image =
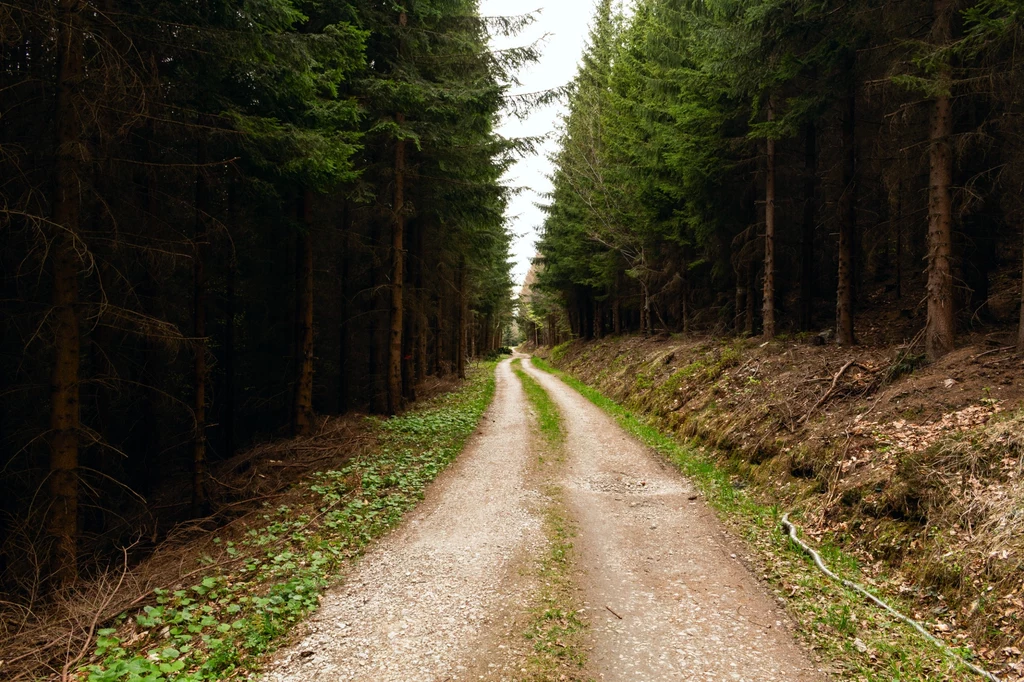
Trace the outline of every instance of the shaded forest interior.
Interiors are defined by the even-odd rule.
[[[1021,269],[1024,216],[1024,156],[1020,3],[1012,0],[920,0],[843,4],[772,0],[686,4],[672,0],[638,0],[625,11],[613,0],[600,0],[580,70],[571,87],[536,264],[526,286],[525,326],[534,342],[554,345],[573,337],[592,338],[625,331],[703,332],[715,335],[805,335],[808,341],[846,345],[914,343],[915,353],[934,361],[951,351],[964,334],[981,333],[1024,351]]]
[[[121,0],[14,1],[0,6],[0,260],[3,272],[0,431],[3,465],[0,471],[0,590],[17,600],[120,561],[123,545],[143,554],[177,521],[206,516],[224,491],[210,475],[210,466],[257,442],[285,435],[308,435],[320,428],[320,416],[363,410],[392,415],[413,401],[427,377],[465,376],[467,358],[497,349],[512,315],[505,209],[510,190],[498,182],[505,168],[532,143],[495,134],[499,112],[528,104],[507,95],[517,69],[537,56],[532,46],[493,53],[486,46],[489,35],[518,33],[533,17],[481,18],[474,0],[418,0],[403,7],[373,1],[207,0],[192,3]],[[152,501],[159,488],[173,493],[159,509]]]

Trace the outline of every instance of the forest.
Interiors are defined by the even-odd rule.
[[[918,0],[842,3],[795,0],[642,0],[628,5],[600,0],[579,74],[569,88],[569,109],[560,138],[537,261],[528,281],[525,323],[533,340],[542,345],[629,331],[806,337],[816,343],[915,343],[928,361],[947,355],[966,334],[1020,329],[1006,335],[1024,351],[1021,271],[1024,200],[1022,5],[1014,0]]]
[[[322,416],[357,410],[396,415],[413,402],[427,377],[465,376],[467,358],[496,350],[513,311],[505,209],[511,190],[499,181],[507,166],[534,143],[496,134],[499,118],[530,103],[508,94],[518,68],[536,58],[534,46],[496,52],[487,48],[490,35],[513,35],[532,21],[532,16],[481,18],[475,0],[417,0],[400,5],[372,0],[54,0],[14,0],[0,4],[0,256],[2,262],[0,436],[0,591],[8,601],[37,600],[50,589],[96,573],[130,545],[143,553],[177,521],[207,516],[219,485],[209,468],[255,443],[319,430]]]

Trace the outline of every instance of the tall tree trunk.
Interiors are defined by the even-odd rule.
[[[415,323],[416,313],[411,295],[406,297],[406,303],[410,308],[404,315],[405,320],[404,324],[402,344],[402,386],[403,404],[416,402],[415,372],[414,359]]]
[[[641,320],[641,330],[642,334],[647,335],[653,331],[653,324],[651,318],[651,302],[648,285],[645,281],[642,286],[643,292],[643,304]]]
[[[466,269],[464,258],[459,264],[457,286],[458,292],[457,349],[456,363],[457,375],[460,379],[466,379],[466,367],[468,320],[468,298],[466,290]]]
[[[904,249],[902,217],[902,179],[897,184],[895,195],[890,198],[890,215],[891,227],[895,237],[895,296],[898,301],[902,298],[903,280],[903,253]]]
[[[412,250],[406,252],[405,259],[405,289],[403,297],[404,311],[404,322],[402,344],[402,380],[403,400],[407,403],[416,402],[416,366],[419,312],[418,307],[418,291],[415,285],[415,270],[418,257],[416,249],[418,243],[415,235],[421,231],[415,223],[407,223],[405,241]]]
[[[385,312],[379,291],[382,265],[375,256],[371,268],[370,309],[368,332],[369,345],[368,350],[368,369],[371,412],[381,414],[387,412],[386,386],[384,377],[386,370],[382,365],[383,347],[387,344],[387,340],[382,338],[382,317]],[[379,224],[374,220],[372,231],[373,252],[379,252],[381,248],[381,237]]]
[[[614,297],[612,315],[612,325],[614,334],[619,336],[622,332],[622,276],[621,271],[617,268],[615,276],[615,282]]]
[[[755,328],[756,314],[756,268],[752,262],[747,268],[747,289],[746,310],[744,328],[744,332],[746,336],[753,336]]]
[[[85,4],[80,0],[60,0],[59,63],[56,102],[56,142],[55,193],[53,205],[53,222],[59,226],[52,255],[54,360],[51,381],[50,412],[50,452],[48,490],[51,500],[47,525],[49,535],[53,538],[52,567],[55,581],[70,582],[77,579],[78,500],[78,463],[80,408],[79,385],[80,357],[80,332],[77,314],[80,235],[81,173],[83,158],[80,117],[78,109],[84,77],[84,52],[82,27],[78,26]]]
[[[406,146],[405,139],[398,139],[395,145],[394,168],[394,183],[391,255],[392,260],[391,285],[391,312],[387,380],[387,408],[389,413],[395,414],[403,409],[402,357],[404,322],[404,257]],[[404,121],[404,115],[398,114],[395,119],[400,127]]]
[[[688,247],[684,246],[682,252],[682,259],[680,272],[682,277],[681,294],[681,305],[682,333],[687,336],[690,332],[690,287]]]
[[[313,406],[314,352],[314,260],[312,226],[312,191],[305,190],[301,192],[297,207],[299,221],[302,225],[297,234],[296,269],[297,280],[296,285],[297,300],[296,327],[296,376],[294,388],[292,423],[294,436],[308,436],[312,431],[314,419]]]
[[[209,188],[205,174],[206,150],[205,141],[201,134],[197,141],[197,166],[195,178],[193,290],[193,407],[195,430],[193,437],[192,470],[192,514],[196,517],[204,515],[208,509],[208,497],[206,488],[207,472],[207,420],[206,416],[208,371],[207,366],[207,320],[206,261],[208,250],[208,235],[207,222],[210,211]]]
[[[1022,260],[1021,305],[1020,316],[1020,320],[1018,334],[1017,349],[1019,353],[1024,353],[1024,260]],[[1024,230],[1022,230],[1022,237],[1024,237]]]
[[[837,305],[837,340],[840,345],[849,346],[856,344],[854,326],[856,222],[856,188],[855,88],[851,85],[849,93],[844,103],[842,126],[843,159],[842,164],[842,183],[843,189],[839,204],[839,251]],[[852,63],[850,69],[852,74]]]
[[[763,320],[763,338],[772,339],[776,335],[775,323],[775,224],[776,162],[776,141],[770,137],[766,140],[765,224],[763,298],[762,314]],[[774,121],[774,102],[769,98],[767,114],[768,121]]]
[[[750,293],[747,287],[747,278],[746,274],[747,268],[742,268],[736,272],[736,278],[734,328],[737,335],[743,334],[745,330],[745,323],[747,307],[747,303]]]
[[[951,137],[953,130],[952,100],[950,95],[951,73],[949,65],[940,66],[938,89],[941,93],[934,98],[929,143],[930,176],[929,188],[927,286],[927,318],[925,338],[926,355],[929,360],[936,360],[951,351],[954,347],[955,327],[952,257],[952,202],[951,191],[953,168]],[[933,37],[937,45],[946,45],[951,39],[951,17],[952,9],[950,0],[933,0],[934,16]]]
[[[237,261],[232,254],[228,267],[226,282],[224,362],[224,370],[225,376],[223,405],[224,457],[229,458],[235,453],[236,391],[236,296]]]
[[[447,356],[447,348],[445,344],[448,331],[445,324],[445,308],[443,295],[439,292],[437,296],[436,315],[435,346],[435,376],[442,378],[447,376],[449,368]]]
[[[236,392],[236,285],[238,262],[233,237],[236,233],[240,223],[238,211],[237,181],[231,180],[228,191],[228,229],[235,233],[229,237],[231,249],[226,276],[226,289],[224,319],[224,376],[223,421],[224,443],[224,457],[229,458],[233,456],[235,450]]]
[[[339,363],[338,386],[337,390],[338,412],[342,414],[348,410],[350,403],[350,383],[352,375],[350,364],[350,322],[351,312],[350,308],[349,279],[351,264],[350,211],[348,198],[343,203],[342,218],[340,292],[339,353],[338,359]]]
[[[814,123],[808,123],[804,129],[805,160],[804,165],[804,198],[801,245],[800,302],[800,327],[802,331],[809,331],[813,323],[815,238],[817,218],[817,199],[816,195],[817,177],[817,132]]]
[[[415,385],[420,385],[425,381],[428,371],[427,348],[428,344],[427,340],[429,327],[426,309],[427,305],[427,299],[424,286],[424,261],[425,257],[424,240],[424,231],[422,227],[415,232],[416,253],[414,285],[416,290],[414,351],[415,361]]]
[[[477,315],[476,311],[472,311],[470,317],[471,323],[469,335],[469,358],[477,358]]]

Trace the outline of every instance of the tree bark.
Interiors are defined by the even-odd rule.
[[[950,138],[953,131],[952,101],[949,91],[951,87],[951,73],[947,65],[940,68],[938,87],[942,93],[934,98],[931,121],[929,158],[930,164],[929,191],[927,287],[927,319],[925,337],[926,356],[930,360],[936,360],[951,351],[954,346],[955,329],[953,273],[952,268],[952,204],[951,189],[953,169],[953,159]],[[949,0],[933,0],[934,16],[933,35],[937,45],[947,44],[951,37],[951,4]]]
[[[763,298],[762,314],[763,320],[763,338],[772,339],[775,335],[775,235],[776,229],[775,218],[776,154],[776,141],[770,137],[766,140],[765,224]],[[767,114],[767,121],[774,121],[774,102],[769,98]]]
[[[804,198],[801,245],[800,304],[800,327],[802,331],[809,331],[813,324],[814,278],[815,237],[817,218],[817,199],[816,195],[817,179],[817,132],[814,123],[808,123],[804,129],[805,158],[804,163]]]
[[[458,376],[461,380],[466,378],[466,366],[468,322],[468,298],[466,290],[466,281],[465,262],[463,258],[459,266],[457,283],[458,293],[457,347],[456,367]]]
[[[367,333],[369,341],[368,354],[368,367],[370,408],[372,413],[381,414],[387,412],[387,405],[385,380],[386,368],[382,366],[386,355],[384,348],[388,339],[382,339],[384,327],[382,318],[386,312],[379,289],[381,284],[383,264],[375,257],[370,269],[371,284],[370,293],[370,313]],[[374,220],[372,230],[372,242],[374,252],[381,252],[381,243],[380,225]]]
[[[651,304],[649,292],[646,282],[643,285],[643,304],[641,320],[641,333],[646,336],[653,331],[653,325],[651,319]]]
[[[612,322],[613,332],[616,336],[622,333],[622,273],[617,268],[615,278],[615,282],[614,297],[612,315]]]
[[[350,220],[349,200],[345,198],[342,209],[341,244],[340,305],[339,340],[338,358],[339,364],[338,386],[337,390],[338,412],[342,414],[348,411],[350,403],[350,381],[352,374],[350,367],[350,324],[351,310],[349,290],[349,276],[351,267]]]
[[[406,145],[405,139],[398,139],[395,145],[394,168],[394,190],[392,206],[392,232],[391,255],[392,261],[391,284],[391,312],[387,380],[387,411],[392,414],[398,413],[404,406],[402,378],[402,356],[404,321],[404,257]],[[396,121],[400,126],[404,121],[404,115],[396,114]]]
[[[895,196],[891,198],[890,216],[891,228],[894,233],[895,239],[895,296],[898,301],[902,298],[903,280],[903,254],[904,248],[902,218],[902,181],[898,181]]]
[[[238,264],[233,235],[230,236],[230,253],[226,276],[226,286],[224,319],[224,377],[223,420],[224,444],[224,458],[231,458],[235,450],[236,384],[236,284]],[[228,229],[236,234],[239,226],[237,181],[232,180],[228,190]]]
[[[427,353],[429,324],[426,310],[427,304],[424,283],[424,263],[425,253],[424,242],[425,238],[424,234],[425,230],[421,228],[416,231],[416,247],[415,274],[414,281],[416,292],[415,318],[416,322],[414,344],[415,366],[415,385],[420,385],[425,381],[428,371],[428,364]]]
[[[207,383],[208,379],[207,356],[207,312],[206,265],[208,238],[207,221],[210,210],[209,189],[203,166],[206,160],[206,141],[200,136],[197,142],[195,185],[193,268],[193,400],[194,427],[192,457],[192,491],[191,510],[194,517],[204,516],[209,506],[206,487],[207,473]]]
[[[1017,349],[1019,353],[1024,353],[1024,259],[1022,259],[1021,307],[1020,314],[1020,318],[1018,334]],[[1022,236],[1024,236],[1024,230],[1022,230]]]
[[[746,268],[736,272],[736,278],[735,303],[734,328],[737,335],[744,334],[747,305],[747,301],[750,294],[747,288]]]
[[[681,333],[687,336],[690,332],[690,321],[691,313],[689,304],[690,300],[689,251],[689,247],[684,245],[681,250],[680,275],[681,279],[680,298],[680,313]]]
[[[447,348],[445,344],[448,331],[446,328],[444,316],[445,311],[444,300],[443,296],[439,293],[437,298],[436,315],[435,346],[435,376],[442,378],[448,375],[449,369],[449,365],[447,357]]]
[[[306,190],[301,193],[297,207],[299,221],[302,225],[298,232],[296,257],[297,261],[296,276],[297,309],[296,320],[296,376],[294,388],[292,423],[294,436],[308,436],[312,431],[314,421],[313,404],[314,356],[314,260],[312,226],[312,191]]]
[[[850,91],[844,103],[842,126],[843,159],[842,164],[842,180],[843,190],[839,203],[839,237],[837,307],[837,340],[840,345],[851,346],[856,344],[854,321],[855,280],[856,210],[856,185],[855,88],[851,85]],[[852,73],[853,66],[849,67]]]
[[[753,336],[755,328],[756,308],[756,269],[752,262],[747,268],[747,289],[746,310],[744,328],[744,332],[746,336]]]
[[[79,294],[81,176],[84,155],[79,106],[82,83],[85,77],[83,34],[79,22],[85,4],[79,0],[61,0],[59,7],[60,25],[55,127],[57,146],[53,219],[59,230],[53,249],[52,271],[53,281],[54,360],[51,381],[50,412],[50,449],[48,491],[51,499],[47,523],[49,536],[53,539],[52,568],[54,579],[65,584],[77,579],[78,500],[78,467],[80,408],[79,380],[80,364],[80,331],[76,308]]]

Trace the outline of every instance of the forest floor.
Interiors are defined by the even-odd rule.
[[[862,600],[820,584],[805,571],[807,559],[791,555],[777,528],[782,511],[791,511],[811,543],[821,549],[844,577],[868,585],[947,643],[1006,680],[1024,680],[1024,524],[1024,386],[1021,359],[1001,336],[976,336],[938,363],[926,364],[913,343],[901,345],[867,344],[853,348],[812,345],[813,338],[729,339],[662,335],[654,338],[620,337],[541,350],[578,388],[634,426],[634,430],[699,481],[706,471],[732,489],[716,507],[755,551],[757,570],[787,604],[805,639],[842,679],[972,679],[954,670],[933,650],[914,643],[906,628],[884,625]],[[765,509],[766,530],[745,509]]]

